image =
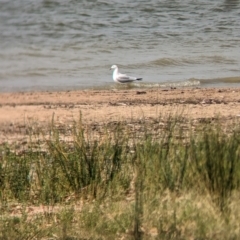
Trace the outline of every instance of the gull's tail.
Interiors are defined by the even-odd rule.
[[[141,80],[143,79],[141,78],[136,78],[136,80],[140,81]]]

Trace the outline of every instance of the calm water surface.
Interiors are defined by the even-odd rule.
[[[185,86],[193,85],[200,86],[240,86],[240,0],[234,0],[177,0],[160,1],[156,0],[141,1],[131,0],[126,1],[118,0],[109,1],[105,0],[96,1],[90,0],[83,1],[71,0],[11,0],[0,0],[0,91],[57,90],[91,88],[109,88],[117,86],[112,80],[112,74],[109,69],[112,64],[118,64],[121,72],[143,77],[143,82],[134,85],[134,87]]]

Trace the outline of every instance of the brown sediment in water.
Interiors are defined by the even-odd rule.
[[[218,118],[225,124],[235,119],[240,119],[240,88],[183,88],[179,89],[171,88],[166,89],[118,90],[90,90],[51,92],[32,92],[0,93],[0,143],[5,142],[13,142],[22,138],[26,131],[26,127],[30,124],[36,123],[42,127],[49,125],[53,117],[56,124],[64,126],[69,125],[78,120],[81,112],[83,124],[98,125],[110,123],[116,121],[148,121],[157,119],[161,116],[167,116],[176,114],[180,114],[188,119],[202,121],[209,119]]]

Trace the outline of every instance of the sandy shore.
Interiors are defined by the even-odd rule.
[[[0,93],[0,143],[3,142],[13,141],[23,134],[24,130],[28,124],[37,123],[42,126],[50,123],[53,116],[56,123],[63,124],[69,124],[78,119],[81,111],[83,124],[100,124],[115,121],[125,121],[145,119],[152,119],[171,114],[180,113],[191,119],[202,119],[218,117],[223,119],[225,123],[234,119],[240,119],[240,88],[209,88],[205,89],[199,88],[185,88],[181,89],[149,89],[135,90],[131,89],[121,90],[99,90],[48,92]]]

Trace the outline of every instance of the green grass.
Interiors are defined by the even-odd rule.
[[[70,128],[62,129],[57,128],[54,121],[48,131],[29,132],[29,143],[22,148],[6,144],[0,146],[0,200],[1,206],[0,239],[191,239],[240,239],[240,233],[240,197],[240,129],[237,123],[225,130],[218,124],[205,123],[194,126],[185,119],[180,117],[169,117],[163,124],[159,124],[161,120],[154,122],[160,126],[157,130],[147,122],[136,124],[117,123],[104,126],[97,132],[82,124],[81,119]],[[38,207],[41,211],[37,213],[33,209]]]

